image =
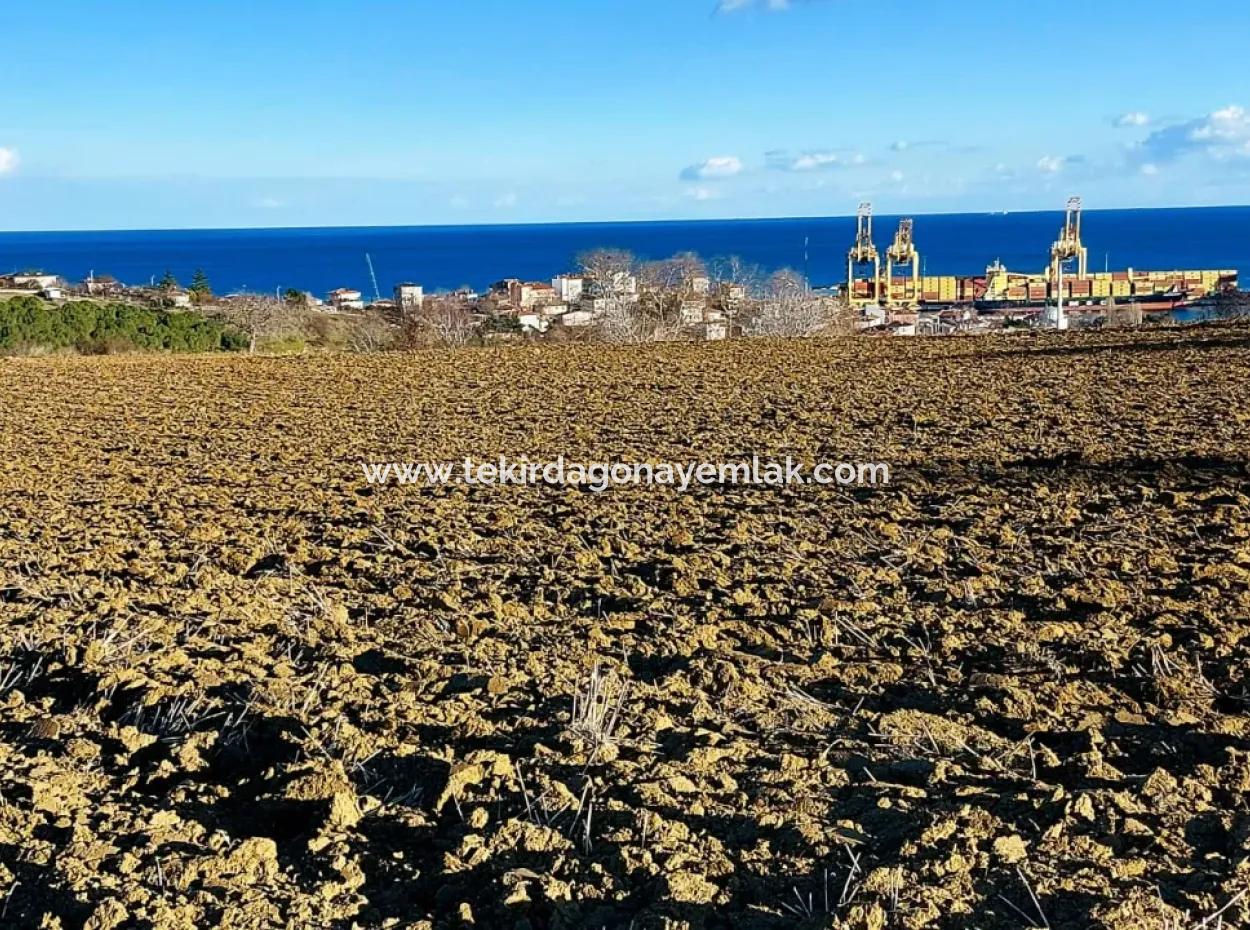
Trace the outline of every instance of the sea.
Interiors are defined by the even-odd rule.
[[[185,285],[196,269],[204,269],[216,294],[294,288],[318,295],[346,286],[374,296],[370,260],[382,297],[401,281],[422,284],[429,293],[466,286],[478,291],[505,277],[542,281],[574,269],[579,253],[598,248],[625,248],[645,260],[693,251],[708,261],[735,255],[768,272],[788,267],[805,273],[815,286],[832,285],[845,279],[845,255],[855,235],[855,218],[844,217],[522,225],[214,229],[0,233],[0,272],[40,270],[74,281],[105,274],[131,285],[148,283],[170,271]],[[1092,270],[1236,269],[1244,287],[1250,280],[1250,206],[1087,211],[1082,232]],[[1063,224],[1062,212],[1017,212],[915,216],[915,239],[927,274],[980,274],[997,258],[1013,270],[1038,273],[1046,267],[1049,248]],[[892,238],[899,216],[874,217],[874,237],[882,250]]]

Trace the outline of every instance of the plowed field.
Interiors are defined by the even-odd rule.
[[[1239,927],[1250,913],[1250,530],[1250,328],[1211,328],[1132,335],[515,349],[368,357],[32,359],[0,362],[0,927],[13,928],[699,928],[1138,928]],[[890,463],[889,488],[768,487],[614,488],[368,486],[359,462],[480,460],[712,461],[752,455]]]

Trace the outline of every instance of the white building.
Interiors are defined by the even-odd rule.
[[[586,283],[585,278],[579,276],[561,275],[552,280],[552,286],[559,301],[566,304],[574,303],[580,299],[584,292]]]
[[[707,305],[705,299],[682,299],[680,306],[680,321],[683,325],[690,326],[704,323],[707,316]]]
[[[337,311],[358,310],[363,310],[364,304],[361,291],[345,288],[341,288],[330,292],[327,296],[327,302],[332,309]]]
[[[616,272],[613,277],[613,292],[618,295],[625,296],[636,296],[638,293],[638,280],[635,276],[626,272]]]
[[[14,274],[10,278],[13,287],[37,290],[42,290],[59,285],[59,276],[50,274],[36,273],[28,274]]]
[[[421,309],[424,303],[424,291],[422,286],[410,283],[402,283],[395,286],[393,291],[394,305],[402,314]]]
[[[524,333],[545,333],[549,328],[551,324],[551,320],[540,313],[522,313],[516,317]]]
[[[587,326],[593,323],[596,316],[593,312],[586,310],[575,310],[567,312],[559,317],[559,323],[564,326],[573,327],[582,327]]]

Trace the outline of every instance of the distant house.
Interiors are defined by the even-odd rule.
[[[491,285],[488,291],[488,298],[493,300],[500,305],[512,305],[514,289],[521,284],[520,279],[508,278],[496,282]]]
[[[681,300],[679,313],[681,325],[689,326],[701,324],[705,322],[707,315],[707,304],[705,299],[699,298]]]
[[[418,311],[423,307],[425,299],[423,286],[411,283],[402,283],[395,286],[393,293],[395,307],[402,313],[406,314],[413,311]]]
[[[361,291],[347,288],[339,288],[328,293],[326,302],[333,311],[358,311],[364,309],[363,295]]]
[[[84,282],[84,288],[89,296],[102,297],[115,296],[121,294],[124,289],[123,285],[110,275],[97,275],[91,274]]]
[[[39,273],[17,273],[7,277],[7,283],[10,287],[35,291],[41,291],[48,288],[59,286],[60,280],[58,275]]]
[[[539,313],[531,312],[529,313],[522,313],[517,316],[517,320],[521,327],[523,332],[530,333],[545,333],[551,325],[550,319]]]
[[[163,299],[168,302],[171,306],[178,308],[186,308],[192,306],[192,296],[188,291],[178,290],[163,293]]]
[[[573,310],[565,313],[557,319],[560,325],[568,327],[582,327],[587,326],[593,323],[595,319],[595,314],[587,310]]]
[[[585,277],[569,275],[560,275],[552,280],[552,286],[557,298],[561,303],[568,304],[577,302],[582,296],[586,287]]]
[[[54,285],[42,289],[39,293],[40,296],[48,300],[58,301],[64,298],[64,290],[59,286]]]
[[[608,297],[597,297],[583,300],[579,305],[582,309],[588,310],[593,316],[602,316],[609,313],[621,311],[628,307],[636,305],[639,301],[638,295],[627,295]]]
[[[540,282],[525,282],[514,280],[509,283],[508,296],[510,305],[519,310],[529,310],[543,306],[561,303],[555,288],[550,285]]]

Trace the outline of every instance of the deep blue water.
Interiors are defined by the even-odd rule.
[[[196,267],[203,267],[217,293],[294,287],[318,294],[346,285],[371,293],[365,254],[371,254],[384,297],[399,281],[416,281],[430,291],[468,285],[480,289],[504,276],[544,280],[573,267],[576,254],[595,247],[620,247],[646,258],[659,258],[690,250],[708,259],[735,254],[770,271],[787,266],[804,269],[804,238],[810,239],[808,273],[817,286],[845,278],[844,257],[854,235],[855,219],[839,218],[451,227],[397,227],[222,230],[0,233],[0,271],[38,268],[74,280],[105,272],[129,284],[143,283],[169,269],[185,284]],[[1250,279],[1250,207],[1092,211],[1085,214],[1084,233],[1092,270],[1203,268],[1238,269],[1244,286]],[[1062,213],[1041,213],[932,215],[915,217],[915,235],[928,274],[975,274],[997,257],[1014,270],[1041,271],[1046,264],[1049,247],[1062,224]],[[875,221],[875,238],[883,249],[892,236],[898,217],[879,216]]]

